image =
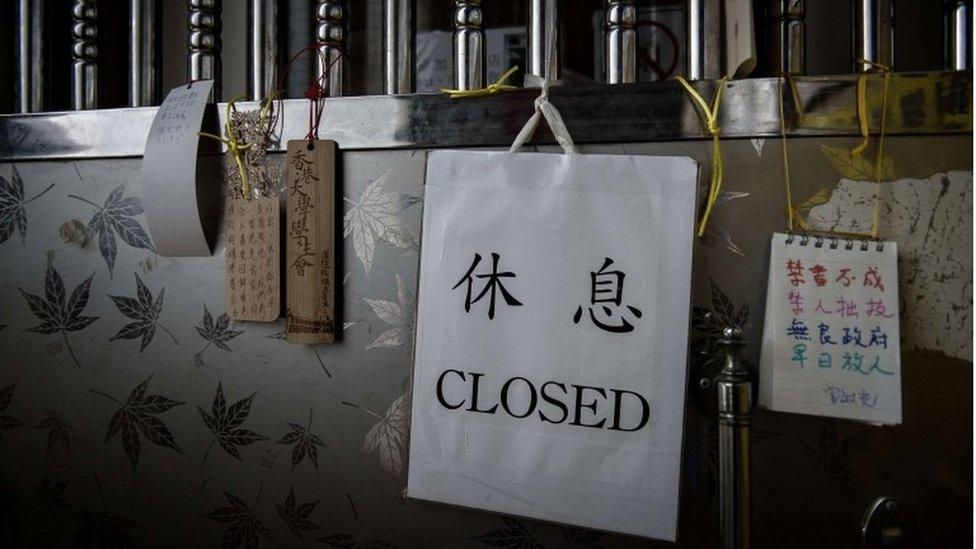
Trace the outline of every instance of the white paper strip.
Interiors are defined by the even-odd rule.
[[[165,256],[208,256],[212,253],[203,228],[198,207],[197,184],[197,159],[200,131],[204,112],[213,84],[212,79],[179,86],[171,90],[158,110],[147,139],[142,166],[142,177],[145,213],[153,242],[159,254]]]

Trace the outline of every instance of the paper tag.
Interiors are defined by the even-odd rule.
[[[226,201],[226,225],[227,231],[226,260],[226,299],[228,315],[234,320],[271,322],[278,318],[280,309],[279,288],[279,202],[277,198],[265,197],[252,198],[248,200],[230,195]]]
[[[753,14],[753,0],[725,0],[725,28],[726,46],[725,51],[726,75],[736,79],[747,77],[756,68],[757,60]]]
[[[291,342],[309,344],[332,343],[335,339],[335,312],[334,291],[335,269],[334,251],[335,247],[335,165],[336,145],[335,141],[317,140],[310,142],[306,140],[288,141],[286,164],[287,197],[286,220],[286,339]]]
[[[775,410],[890,424],[901,424],[901,390],[898,283],[896,243],[793,236],[774,234],[772,239],[766,310],[760,366],[760,405]]]
[[[204,111],[213,86],[212,79],[179,86],[171,90],[158,110],[147,139],[142,166],[142,177],[145,213],[156,251],[162,256],[208,256],[212,253],[201,223],[197,192],[197,160],[199,137]]]

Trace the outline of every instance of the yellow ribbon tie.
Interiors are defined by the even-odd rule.
[[[518,89],[517,87],[506,83],[509,78],[518,70],[518,66],[513,66],[501,76],[498,80],[487,87],[469,90],[447,89],[440,89],[441,92],[449,94],[451,99],[455,99],[479,97],[484,97],[492,95],[508,90]]]
[[[235,161],[241,178],[242,187],[241,188],[242,197],[246,199],[250,199],[250,188],[247,173],[242,158],[242,151],[251,147],[250,143],[243,145],[239,144],[230,124],[232,110],[235,102],[245,98],[239,97],[232,100],[227,103],[224,130],[225,137],[221,137],[216,135],[205,132],[199,132],[199,135],[217,140],[225,144]]]
[[[860,133],[862,138],[861,143],[852,150],[851,155],[858,156],[867,148],[869,141],[869,115],[867,107],[867,80],[868,72],[864,71],[858,74],[856,87],[857,103],[857,113]],[[868,65],[872,68],[878,69],[883,73],[886,92],[890,77],[891,68],[885,65],[880,64],[865,60],[859,60],[858,63]]]
[[[858,62],[880,71],[883,75],[883,85],[882,114],[879,137],[878,149],[875,161],[875,177],[876,181],[874,210],[870,238],[879,239],[880,211],[880,196],[883,173],[884,138],[886,131],[889,89],[892,69],[885,65],[865,60],[859,60]],[[851,151],[852,156],[860,156],[869,144],[869,116],[867,102],[867,81],[868,71],[866,70],[858,74],[857,87],[857,111],[859,127],[862,140],[860,144]]]
[[[804,116],[804,107],[794,80],[789,73],[782,73],[778,79],[778,99],[780,126],[780,135],[782,159],[787,204],[786,208],[787,220],[787,231],[791,234],[797,225],[806,231],[811,228],[801,215],[801,208],[805,206],[794,207],[791,191],[791,175],[787,143],[787,127],[783,88],[784,81],[789,87],[790,96],[798,122],[802,124]]]
[[[709,193],[704,214],[701,219],[697,233],[699,237],[704,236],[708,219],[715,204],[720,194],[723,178],[724,165],[720,142],[721,129],[718,124],[718,118],[721,100],[728,77],[723,77],[718,83],[718,87],[712,99],[711,106],[704,99],[683,77],[678,75],[677,79],[697,105],[696,111],[700,117],[704,117],[705,128],[712,137],[712,169]]]

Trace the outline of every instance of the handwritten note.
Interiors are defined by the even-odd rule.
[[[764,330],[760,366],[760,405],[773,410],[859,420],[885,424],[901,424],[901,385],[896,244],[774,234],[772,238]]]
[[[237,197],[228,197],[226,202],[227,222],[226,273],[226,298],[228,314],[232,319],[250,321],[272,321],[278,318],[280,309],[279,288],[279,222],[280,216],[278,198],[260,197],[247,200]]]
[[[212,253],[201,222],[198,203],[196,170],[199,135],[205,109],[214,81],[198,81],[189,86],[183,85],[171,90],[158,110],[148,136],[142,164],[142,181],[144,189],[145,213],[155,247],[161,256],[208,256]]]

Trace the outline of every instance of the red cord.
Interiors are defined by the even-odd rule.
[[[319,131],[325,100],[328,96],[327,85],[332,66],[347,54],[340,50],[340,55],[330,61],[326,60],[320,44],[312,44],[300,50],[292,56],[279,76],[277,84],[278,113],[272,113],[272,122],[269,126],[269,136],[278,125],[279,118],[281,123],[280,131],[283,132],[284,126],[284,118],[278,115],[283,109],[284,93],[283,95],[284,82],[292,66],[297,59],[310,51],[315,50],[321,63],[325,68],[322,74],[312,82],[303,95],[310,101],[309,110],[307,140],[311,141],[318,138]]]

